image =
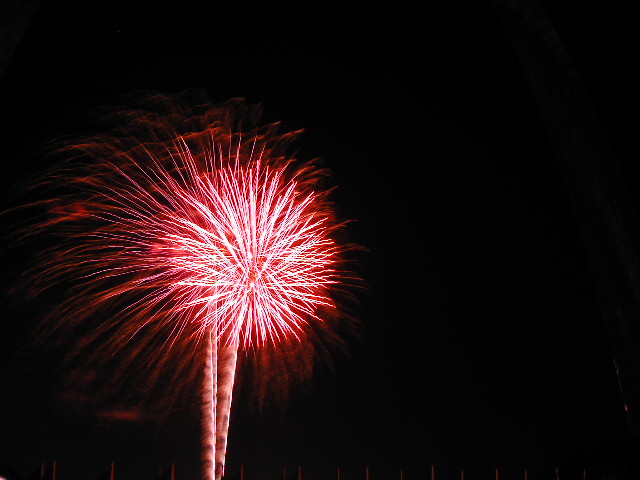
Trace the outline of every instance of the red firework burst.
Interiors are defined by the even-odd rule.
[[[48,218],[37,231],[53,229],[61,234],[61,243],[45,251],[46,260],[34,271],[46,287],[59,282],[72,288],[72,294],[51,314],[43,331],[49,335],[56,325],[79,325],[97,315],[105,320],[96,325],[91,338],[100,338],[107,334],[114,338],[110,347],[97,347],[97,355],[132,359],[147,349],[169,351],[179,343],[208,344],[208,378],[213,380],[205,391],[204,409],[211,452],[215,453],[215,477],[221,477],[226,447],[226,435],[238,346],[252,347],[304,340],[315,327],[337,312],[333,292],[346,277],[340,266],[343,247],[336,242],[335,233],[340,228],[320,184],[325,172],[310,164],[300,165],[285,153],[296,133],[277,134],[277,125],[256,126],[257,112],[237,100],[215,107],[184,108],[174,99],[156,96],[144,100],[156,110],[128,110],[115,116],[121,126],[115,132],[68,144],[58,151],[71,159],[40,184],[63,190],[52,200],[47,200]],[[207,454],[209,476],[213,476],[213,458]]]
[[[145,290],[150,292],[143,300],[127,307],[127,314],[143,322],[156,321],[169,322],[178,333],[194,322],[199,333],[212,330],[228,344],[242,339],[246,346],[277,340],[283,336],[297,334],[310,319],[320,320],[316,314],[318,306],[334,307],[327,289],[335,283],[337,246],[331,236],[334,227],[319,195],[301,181],[300,174],[288,162],[270,157],[267,143],[270,139],[250,138],[244,142],[240,135],[223,135],[215,131],[204,131],[198,139],[204,152],[194,156],[184,137],[177,137],[167,152],[168,159],[160,159],[151,154],[141,159],[128,155],[129,164],[104,163],[105,172],[82,178],[88,189],[97,193],[87,207],[92,219],[105,223],[72,252],[76,259],[83,257],[91,263],[91,279],[126,279],[116,287],[118,295]]]

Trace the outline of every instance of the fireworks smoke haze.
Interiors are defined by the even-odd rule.
[[[297,132],[280,134],[276,124],[259,126],[259,108],[235,99],[215,107],[203,102],[194,105],[181,96],[147,95],[136,100],[134,107],[110,110],[102,121],[118,125],[108,133],[57,144],[55,151],[65,162],[32,188],[41,198],[27,208],[39,210],[39,222],[24,233],[23,240],[48,235],[57,240],[40,254],[40,261],[29,272],[32,294],[37,295],[57,285],[71,293],[44,319],[37,335],[39,339],[65,338],[69,332],[84,332],[75,354],[90,348],[92,362],[108,362],[117,373],[113,389],[144,384],[147,392],[157,389],[161,378],[171,377],[173,403],[182,391],[194,392],[184,379],[205,378],[200,384],[205,478],[219,478],[223,475],[231,402],[240,351],[278,350],[278,345],[301,345],[291,362],[306,362],[336,335],[330,332],[340,313],[338,297],[349,276],[343,269],[342,253],[349,247],[341,245],[336,235],[343,225],[336,220],[322,184],[326,172],[312,163],[301,164],[286,153]],[[140,393],[131,393],[131,401],[140,400]]]

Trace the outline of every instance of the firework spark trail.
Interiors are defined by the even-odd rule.
[[[230,415],[233,389],[236,371],[238,347],[237,345],[223,347],[218,349],[216,381],[217,387],[215,397],[216,397],[215,430],[215,446],[214,450],[215,456],[215,478],[220,478],[224,475],[225,461]]]
[[[332,294],[345,274],[339,269],[341,253],[346,249],[333,239],[341,225],[336,222],[325,192],[318,187],[322,172],[311,164],[299,165],[283,152],[295,134],[277,134],[275,125],[242,129],[241,121],[256,122],[244,114],[248,108],[238,101],[207,109],[201,114],[155,116],[147,112],[126,112],[129,129],[65,146],[61,151],[74,159],[68,166],[55,172],[44,184],[65,183],[66,193],[48,204],[49,218],[40,229],[57,228],[63,235],[63,243],[45,252],[47,259],[36,271],[42,283],[73,282],[75,293],[53,312],[47,321],[79,324],[104,309],[111,317],[96,327],[95,338],[115,333],[118,345],[104,352],[126,355],[126,344],[144,338],[129,356],[134,357],[143,349],[160,348],[168,355],[183,339],[205,346],[206,357],[202,407],[205,430],[206,477],[219,479],[223,474],[227,434],[238,348],[254,348],[307,339],[312,324],[324,324],[323,318],[337,311]]]

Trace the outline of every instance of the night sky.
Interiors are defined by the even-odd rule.
[[[623,451],[628,426],[593,282],[566,190],[532,94],[490,2],[427,2],[421,12],[409,1],[347,7],[338,2],[270,2],[260,6],[235,1],[209,7],[183,2],[159,8],[156,2],[86,2],[82,5],[44,0],[0,82],[0,185],[4,192],[47,166],[34,152],[49,139],[84,130],[88,111],[138,89],[173,93],[196,87],[206,89],[215,103],[237,96],[264,105],[264,121],[282,121],[283,130],[306,130],[295,144],[302,159],[321,157],[331,171],[339,217],[354,220],[348,227],[349,240],[367,248],[351,255],[356,272],[367,281],[353,314],[362,324],[361,339],[348,338],[350,354],[336,354],[333,368],[320,366],[312,386],[296,390],[287,404],[257,412],[244,389],[234,399],[227,462],[228,476],[236,476],[244,463],[248,480],[281,478],[283,466],[291,477],[300,464],[307,479],[328,479],[341,466],[344,479],[362,479],[368,465],[373,479],[396,478],[404,468],[406,480],[425,478],[432,462],[445,479],[464,466],[470,478],[491,478],[497,465],[514,479],[524,465],[532,469],[531,478],[552,478],[554,465],[564,466],[567,477],[578,466],[616,465]],[[61,479],[97,479],[114,459],[119,480],[151,479],[175,461],[179,480],[198,478],[198,418],[177,415],[160,428],[149,418],[108,422],[88,411],[79,412],[61,403],[47,367],[58,354],[33,352],[33,364],[12,359],[38,319],[38,309],[18,305],[14,294],[0,333],[3,384],[0,417],[0,463],[28,476],[56,458]],[[639,82],[632,70],[635,18],[626,11],[575,1],[543,3],[586,86],[639,208],[637,156],[631,153],[637,122],[626,120],[638,105],[629,98]],[[15,261],[4,258],[3,288],[10,290]]]

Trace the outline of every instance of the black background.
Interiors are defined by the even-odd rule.
[[[224,3],[87,2],[82,5],[44,0],[0,84],[1,185],[5,190],[46,167],[32,152],[54,136],[82,131],[87,112],[136,89],[175,93],[191,87],[204,87],[216,103],[235,96],[264,104],[264,121],[282,121],[284,130],[306,129],[296,144],[301,158],[322,157],[338,187],[333,196],[341,218],[356,220],[349,227],[350,239],[369,250],[352,256],[369,287],[355,313],[363,325],[362,341],[352,341],[350,357],[339,357],[333,372],[322,369],[312,389],[298,391],[286,406],[256,413],[241,394],[234,399],[227,465],[232,477],[244,463],[248,479],[280,478],[284,466],[291,477],[299,464],[309,479],[332,478],[340,465],[343,478],[363,478],[366,465],[374,478],[397,478],[402,467],[406,479],[426,478],[432,462],[442,478],[457,478],[456,468],[466,467],[468,478],[492,478],[494,467],[502,467],[504,478],[521,478],[521,467],[532,468],[531,478],[552,478],[557,464],[567,477],[580,468],[619,464],[627,430],[625,415],[590,274],[566,192],[530,90],[489,2],[428,2],[420,8],[406,1],[350,6],[332,2]],[[177,417],[158,432],[147,421],[105,423],[85,412],[55,411],[46,370],[29,369],[20,382],[6,380],[0,417],[0,462],[28,475],[56,458],[60,479],[97,478],[114,459],[119,480],[150,478],[175,460],[179,478],[198,478],[198,419]],[[639,83],[633,73],[633,19],[629,11],[569,1],[543,3],[586,85],[636,200],[635,102],[629,97]],[[3,320],[2,362],[16,373],[10,359],[36,320],[13,308]]]

